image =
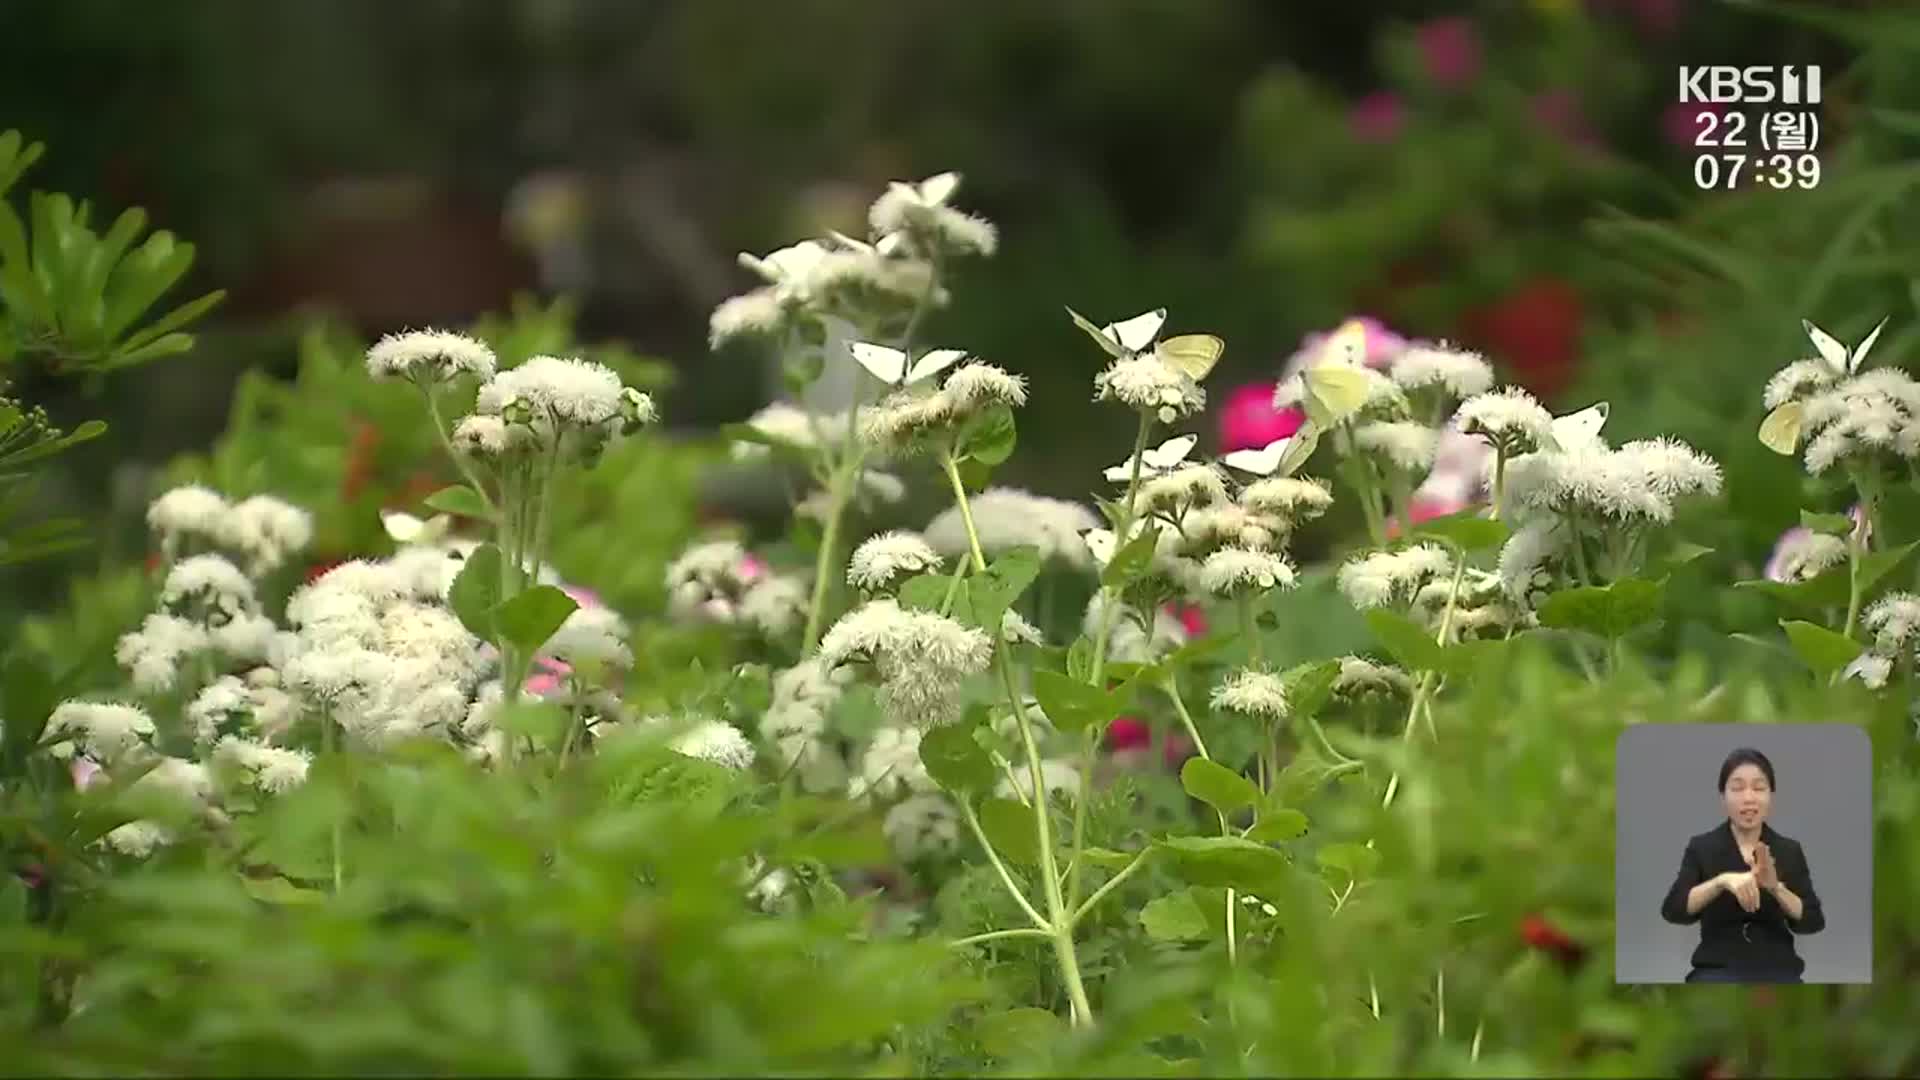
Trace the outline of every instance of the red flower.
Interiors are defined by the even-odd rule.
[[[1563,390],[1575,372],[1584,312],[1582,296],[1571,283],[1556,278],[1540,276],[1497,301],[1468,312],[1462,319],[1462,335],[1511,365],[1517,381],[1541,398],[1552,398]]]
[[[1108,750],[1115,752],[1144,749],[1152,744],[1152,732],[1144,720],[1132,716],[1121,716],[1112,721],[1106,730],[1105,739]]]
[[[304,579],[306,583],[311,583],[317,580],[331,570],[346,561],[342,559],[320,560],[309,565],[305,573]]]
[[[1228,394],[1219,418],[1220,451],[1224,453],[1247,448],[1259,448],[1294,434],[1304,422],[1304,412],[1296,406],[1276,410],[1272,403],[1274,388],[1273,383],[1252,383],[1237,387]]]
[[[1397,138],[1405,127],[1406,111],[1404,103],[1400,97],[1390,91],[1376,91],[1362,97],[1349,110],[1349,129],[1358,141],[1373,143],[1389,142]]]
[[[1550,954],[1564,966],[1573,967],[1584,959],[1586,949],[1545,917],[1536,913],[1525,916],[1521,921],[1520,934],[1528,946]]]
[[[1434,84],[1446,89],[1457,89],[1474,81],[1480,73],[1482,65],[1482,50],[1478,33],[1472,21],[1465,17],[1451,16],[1431,20],[1415,30],[1416,44],[1425,73]]]
[[[1426,521],[1460,512],[1467,509],[1468,503],[1416,494],[1410,500],[1406,516],[1410,519],[1411,526],[1418,526]],[[1397,539],[1402,530],[1400,515],[1393,515],[1386,523],[1386,534],[1388,539]]]
[[[1163,606],[1164,611],[1170,616],[1179,621],[1189,638],[1197,638],[1206,634],[1209,626],[1204,609],[1200,605],[1171,602]]]
[[[376,426],[365,421],[357,421],[349,447],[341,484],[342,502],[351,502],[357,497],[371,479],[376,465],[376,451],[382,435]]]

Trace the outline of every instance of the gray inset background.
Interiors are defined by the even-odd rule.
[[[1795,937],[1796,948],[1806,963],[1806,983],[1867,983],[1872,977],[1872,750],[1865,731],[1841,724],[1641,724],[1623,731],[1616,748],[1616,981],[1624,983],[1684,982],[1699,935],[1698,924],[1679,926],[1663,921],[1659,908],[1679,868],[1687,839],[1727,820],[1717,787],[1718,770],[1727,753],[1742,745],[1758,749],[1772,761],[1779,784],[1767,824],[1802,845],[1828,924],[1820,933]]]

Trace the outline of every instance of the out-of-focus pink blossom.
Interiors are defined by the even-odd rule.
[[[94,784],[107,779],[105,772],[100,765],[86,757],[77,755],[70,761],[70,773],[75,789],[79,791],[84,791]]]
[[[1465,500],[1416,494],[1410,500],[1405,517],[1411,520],[1409,527],[1415,527],[1427,521],[1463,511],[1473,504]],[[1401,514],[1388,517],[1386,524],[1386,535],[1388,539],[1398,538],[1402,530]]]
[[[523,685],[524,692],[537,696],[545,696],[559,692],[563,689],[565,682],[572,674],[572,667],[563,661],[549,657],[541,656],[534,660],[535,673],[531,674]]]
[[[1415,30],[1416,43],[1426,75],[1435,85],[1445,89],[1459,89],[1477,80],[1482,68],[1482,51],[1478,32],[1471,20],[1461,16],[1449,16],[1428,21]]]
[[[736,567],[736,572],[743,583],[750,583],[756,581],[766,573],[768,569],[767,564],[757,556],[749,553],[743,555]]]
[[[1208,623],[1204,608],[1199,605],[1175,602],[1164,605],[1166,613],[1180,622],[1189,639],[1197,638],[1207,633]]]
[[[1349,112],[1349,127],[1355,138],[1362,142],[1377,143],[1389,142],[1397,138],[1405,128],[1406,110],[1401,98],[1390,91],[1381,90],[1368,94],[1354,103]]]
[[[1728,112],[1725,104],[1714,102],[1676,102],[1669,105],[1663,110],[1660,123],[1663,136],[1669,143],[1686,148],[1696,147],[1696,140]],[[1708,118],[1703,118],[1703,114],[1708,114]]]
[[[1351,316],[1349,321],[1358,322],[1363,328],[1365,340],[1364,364],[1379,371],[1387,369],[1407,346],[1409,341],[1376,318],[1364,316]],[[1289,359],[1283,371],[1283,378],[1291,376],[1303,370],[1319,356],[1320,347],[1333,331],[1315,331],[1304,336],[1299,347]]]
[[[1146,722],[1140,718],[1131,716],[1119,716],[1107,726],[1105,739],[1107,747],[1111,752],[1119,752],[1144,749],[1152,744],[1152,732]]]
[[[1603,11],[1624,10],[1642,35],[1651,38],[1664,38],[1670,35],[1677,29],[1680,17],[1680,0],[1588,0],[1589,7]]]
[[[1178,770],[1187,759],[1195,755],[1195,748],[1190,738],[1183,733],[1169,733],[1162,744],[1162,753],[1163,763],[1169,768]]]
[[[30,891],[39,889],[45,884],[46,878],[45,868],[37,864],[31,864],[16,870],[16,875],[26,888]]]
[[[1273,408],[1274,383],[1249,383],[1235,388],[1228,394],[1219,419],[1220,452],[1224,453],[1247,448],[1259,448],[1295,433],[1305,421],[1304,411],[1295,406],[1279,409]]]
[[[571,585],[562,585],[561,590],[581,608],[598,608],[604,606],[597,593],[585,588]]]
[[[1802,549],[1815,533],[1805,526],[1795,526],[1786,530],[1778,537],[1762,573],[1766,581],[1789,582],[1795,580],[1795,572]],[[1856,504],[1848,513],[1856,525],[1852,531],[1852,540],[1863,547],[1870,542],[1872,529],[1863,505]]]

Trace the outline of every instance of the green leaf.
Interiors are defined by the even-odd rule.
[[[1875,585],[1899,568],[1920,548],[1920,540],[1900,546],[1867,554],[1860,559],[1859,578],[1859,588],[1863,598],[1870,595]]]
[[[1039,554],[1035,549],[1022,547],[1006,552],[989,565],[986,570],[968,576],[965,596],[955,604],[954,613],[962,621],[979,628],[997,641],[1005,611],[1020,598],[1038,576],[1041,564]]]
[[[327,896],[324,892],[295,885],[285,877],[274,876],[265,878],[243,877],[241,881],[243,889],[255,899],[265,903],[281,905],[310,905],[324,903]]]
[[[965,589],[965,581],[954,587],[950,574],[930,573],[915,576],[901,584],[896,595],[902,607],[917,610],[938,611],[944,604],[950,587]],[[956,608],[959,602],[956,593]]]
[[[1231,815],[1241,809],[1255,805],[1261,797],[1257,787],[1243,775],[1206,758],[1194,757],[1188,759],[1182,767],[1180,775],[1182,786],[1189,795],[1209,805],[1221,814]]]
[[[1087,682],[1091,679],[1094,644],[1090,637],[1083,633],[1076,638],[1068,650],[1066,667],[1069,678],[1079,682]]]
[[[1131,864],[1137,855],[1110,849],[1095,847],[1090,847],[1083,850],[1081,854],[1082,861],[1090,865],[1110,870],[1120,870]]]
[[[1841,634],[1810,622],[1784,619],[1781,624],[1795,653],[1820,677],[1824,679],[1843,669],[1860,655],[1865,648],[1860,642]]]
[[[9,659],[0,670],[0,719],[5,721],[0,728],[0,760],[8,764],[10,771],[19,765],[42,737],[48,717],[55,706],[57,693],[51,673],[29,655],[22,653]]]
[[[1323,846],[1316,854],[1316,861],[1322,869],[1335,871],[1354,881],[1371,875],[1380,863],[1380,854],[1378,850],[1361,844],[1343,842]]]
[[[1041,670],[1033,673],[1032,684],[1034,694],[1042,709],[1057,730],[1074,733],[1089,729],[1102,730],[1118,715],[1124,703],[1120,695],[1100,689],[1057,672]]]
[[[1297,723],[1315,715],[1331,698],[1341,667],[1340,660],[1324,660],[1298,664],[1283,674],[1290,719]]]
[[[1289,864],[1286,856],[1274,848],[1241,837],[1176,837],[1157,841],[1155,846],[1167,853],[1176,876],[1194,885],[1226,887],[1254,893],[1273,892],[1283,889]]]
[[[1028,1057],[1060,1044],[1067,1034],[1065,1026],[1053,1013],[1038,1008],[1021,1007],[980,1018],[978,1032],[981,1048],[993,1057],[1003,1059]]]
[[[1656,564],[1660,569],[1669,571],[1688,564],[1700,558],[1713,553],[1715,549],[1695,543],[1682,540],[1674,543]]]
[[[997,773],[992,759],[973,737],[973,726],[966,724],[945,724],[933,728],[924,734],[919,747],[919,756],[930,777],[944,789],[962,797],[990,790],[996,782]]]
[[[1297,839],[1305,834],[1310,821],[1305,813],[1297,809],[1270,804],[1261,809],[1256,824],[1246,835],[1248,839],[1263,843],[1278,843]]]
[[[428,508],[452,514],[483,520],[491,518],[491,510],[483,496],[468,485],[458,484],[443,488],[427,497],[423,504]]]
[[[1541,606],[1539,614],[1542,625],[1552,628],[1582,630],[1610,640],[1620,637],[1659,618],[1664,597],[1664,582],[1633,578],[1624,578],[1605,586],[1581,586],[1555,593]]]
[[[1100,574],[1101,585],[1112,590],[1118,590],[1129,584],[1143,574],[1151,565],[1158,543],[1158,530],[1150,527],[1118,549]]]
[[[1427,520],[1415,527],[1412,534],[1416,537],[1430,536],[1451,544],[1466,552],[1495,549],[1504,544],[1512,533],[1509,527],[1504,521],[1483,517],[1478,507]]]
[[[1834,535],[1843,536],[1852,531],[1854,523],[1850,515],[1843,513],[1818,513],[1802,509],[1800,516],[1801,524],[1812,531]]]
[[[1014,452],[1017,440],[1016,426],[1011,408],[1005,405],[997,405],[968,422],[960,437],[959,448],[962,455],[983,465],[994,466],[1005,462]]]
[[[1208,922],[1192,893],[1184,889],[1150,901],[1141,908],[1138,918],[1150,938],[1163,942],[1203,940],[1208,934]]]
[[[501,595],[503,560],[498,548],[490,542],[477,548],[468,556],[449,590],[448,603],[465,627],[477,637],[491,642],[495,635],[493,616]]]
[[[537,585],[519,594],[499,606],[493,613],[493,619],[503,638],[524,653],[530,654],[544,644],[578,607],[578,603],[559,588],[551,585]]]
[[[1395,660],[1409,671],[1436,670],[1444,665],[1443,651],[1430,632],[1405,616],[1383,609],[1373,609],[1365,612],[1365,619],[1376,638]]]
[[[982,829],[996,850],[1005,857],[1026,865],[1038,865],[1039,849],[1034,811],[1026,805],[1014,800],[1001,798],[988,798],[979,805],[979,818]]]

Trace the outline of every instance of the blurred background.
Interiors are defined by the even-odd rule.
[[[1803,314],[1848,337],[1895,311],[1882,354],[1913,344],[1912,253],[1894,241],[1916,217],[1909,165],[1916,147],[1920,24],[1907,3],[1760,4],[1678,0],[1291,3],[1250,0],[655,0],[216,1],[135,7],[107,0],[13,0],[0,6],[0,123],[50,143],[30,185],[148,209],[156,223],[198,243],[201,256],[183,296],[229,288],[193,353],[99,382],[24,372],[16,388],[60,417],[104,416],[113,433],[71,455],[42,497],[92,515],[138,517],[153,481],[136,467],[207,449],[227,426],[242,372],[292,378],[314,320],[361,340],[412,325],[466,326],[526,294],[571,298],[581,339],[616,339],[661,362],[662,412],[676,433],[696,440],[778,395],[772,359],[745,342],[707,349],[707,313],[754,282],[734,254],[769,251],[831,228],[863,235],[866,206],[888,181],[959,171],[959,205],[1000,225],[1000,253],[957,267],[953,299],[924,334],[1028,375],[1034,393],[1005,482],[1083,498],[1098,467],[1124,457],[1131,418],[1089,401],[1098,356],[1063,316],[1064,303],[1104,321],[1167,305],[1173,332],[1214,331],[1228,340],[1201,445],[1213,451],[1234,389],[1269,382],[1306,335],[1363,313],[1410,337],[1448,338],[1485,351],[1505,375],[1564,409],[1610,397],[1619,439],[1670,431],[1726,461],[1735,510],[1701,526],[1727,557],[1757,561],[1803,502],[1797,465],[1755,445],[1760,383],[1797,349]],[[1676,103],[1678,65],[1821,63],[1827,72],[1820,190],[1701,192],[1692,183],[1692,112]],[[705,476],[703,503],[723,513],[753,497]],[[49,600],[57,573],[34,573],[12,595],[26,606]]]

